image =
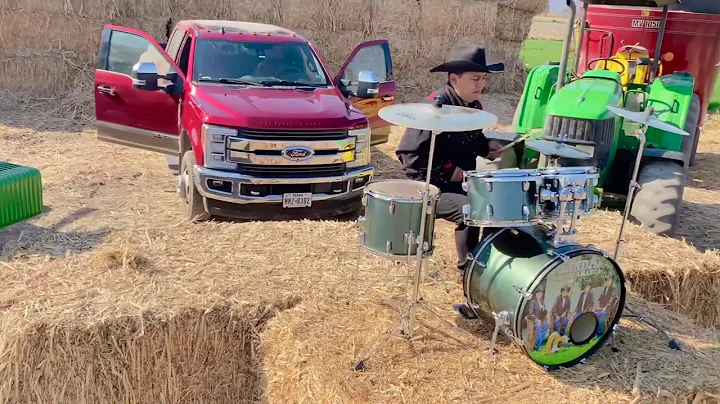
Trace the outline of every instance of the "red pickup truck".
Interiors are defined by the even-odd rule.
[[[301,213],[305,218],[342,215],[358,210],[363,187],[374,177],[369,146],[387,142],[391,125],[377,117],[378,109],[395,102],[396,91],[388,42],[384,40],[366,42],[355,48],[337,76],[331,78],[323,61],[314,47],[298,33],[276,26],[236,21],[191,20],[178,22],[164,47],[147,33],[132,28],[110,25],[104,27],[95,77],[95,101],[97,134],[100,140],[176,156],[179,161],[178,192],[185,202],[185,219],[204,220],[213,215],[249,219],[270,215],[276,218],[286,212]]]

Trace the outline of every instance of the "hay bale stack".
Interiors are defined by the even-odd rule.
[[[333,70],[337,70],[355,46],[364,40],[387,38],[390,42],[394,59],[396,78],[400,86],[401,96],[412,99],[422,96],[444,82],[442,75],[431,75],[428,70],[443,59],[449,47],[458,40],[465,39],[488,47],[499,41],[508,41],[520,44],[527,35],[532,18],[539,9],[536,2],[484,0],[389,0],[273,0],[265,2],[238,0],[210,3],[199,0],[141,0],[132,2],[112,0],[0,0],[0,35],[1,75],[0,87],[15,91],[30,91],[43,96],[54,95],[71,89],[79,70],[91,71],[96,65],[101,30],[104,23],[130,26],[148,32],[159,41],[164,41],[164,25],[168,19],[228,19],[256,21],[280,25],[297,31],[312,41]],[[518,62],[520,45],[501,49],[508,65],[508,72],[489,83],[493,92],[518,92],[524,84],[524,67]],[[21,51],[45,55],[48,51],[61,52],[72,68],[55,69],[57,61],[43,63],[33,59],[22,61],[15,58]],[[37,77],[49,78],[53,84],[38,81]],[[25,27],[39,27],[30,31]]]
[[[462,321],[452,310],[442,293],[425,292],[426,301],[441,305],[439,310],[443,319],[458,323],[462,330],[456,333],[420,309],[417,313],[436,330],[421,327],[411,345],[401,338],[387,338],[365,364],[366,368],[360,372],[351,371],[350,366],[361,352],[368,348],[374,337],[381,335],[396,320],[396,311],[369,300],[355,301],[347,305],[324,299],[303,303],[271,320],[262,343],[267,383],[266,402],[270,404],[297,402],[329,403],[392,402],[519,402],[585,403],[596,402],[671,402],[652,400],[661,395],[687,402],[703,394],[717,392],[720,369],[716,364],[720,357],[720,344],[707,332],[696,328],[689,322],[654,305],[630,299],[633,307],[672,330],[688,353],[679,353],[668,348],[666,339],[654,330],[634,321],[623,320],[617,339],[619,353],[613,353],[607,344],[583,365],[555,372],[548,372],[539,367],[501,336],[497,340],[494,365],[487,365],[487,354],[494,328],[480,321]],[[461,340],[466,346],[440,334],[438,328]],[[640,378],[636,391],[632,390],[636,377]],[[637,374],[638,363],[645,373]]]

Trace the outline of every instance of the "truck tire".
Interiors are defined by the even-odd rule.
[[[183,199],[184,203],[183,217],[187,220],[195,222],[207,220],[210,216],[204,207],[203,198],[198,191],[193,172],[193,169],[196,164],[194,153],[192,150],[188,150],[183,154],[180,166],[180,174],[178,177],[178,192]]]
[[[652,233],[660,235],[675,236],[684,192],[685,180],[685,170],[678,163],[667,160],[649,161],[641,170],[638,176],[638,182],[641,188],[637,193],[632,204],[630,216],[643,227]]]
[[[689,108],[686,122],[684,130],[691,135],[683,138],[681,150],[685,155],[688,162],[688,166],[694,165],[696,152],[699,139],[698,123],[699,121],[701,109],[701,105],[699,97],[694,93]]]

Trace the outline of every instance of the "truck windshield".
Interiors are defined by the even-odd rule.
[[[330,82],[324,72],[319,61],[308,44],[304,43],[279,43],[245,42],[219,39],[199,38],[196,43],[195,58],[193,68],[193,82],[213,82],[225,84],[254,84],[268,86],[279,85],[323,87],[330,86]]]

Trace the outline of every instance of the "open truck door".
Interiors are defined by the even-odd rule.
[[[386,143],[389,138],[391,124],[381,119],[378,115],[378,111],[385,106],[395,104],[397,92],[393,74],[392,61],[388,40],[375,40],[362,43],[356,47],[340,70],[334,81],[336,85],[340,88],[348,99],[368,117],[371,130],[371,145]],[[377,97],[358,97],[357,89],[361,74],[372,72],[380,83]]]
[[[171,155],[177,155],[180,129],[179,114],[179,105],[184,79],[184,75],[155,39],[146,33],[135,29],[111,25],[105,25],[102,35],[98,68],[95,73],[95,84],[94,88],[97,132],[99,140]]]

